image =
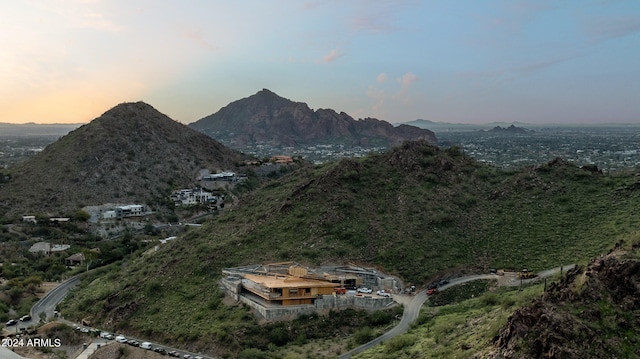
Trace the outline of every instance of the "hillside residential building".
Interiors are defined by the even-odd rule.
[[[388,277],[372,268],[364,268],[352,265],[342,266],[330,266],[312,269],[293,262],[285,262],[223,269],[224,276],[219,283],[229,297],[255,308],[255,314],[269,321],[296,317],[303,314],[355,307],[370,310],[386,308],[395,301],[388,295],[371,294],[371,289],[366,289],[368,294],[357,293],[356,288],[365,288],[383,289],[393,293],[398,293],[397,283],[393,277]]]
[[[24,215],[22,220],[24,221],[22,222],[37,223],[35,216],[31,215]]]
[[[220,172],[222,173],[210,174],[202,176],[202,180],[205,181],[212,181],[217,182],[221,181],[226,182],[237,182],[239,177],[237,176],[235,172]]]
[[[272,156],[270,159],[270,161],[275,163],[278,164],[286,164],[293,163],[294,161],[292,156],[280,155],[275,155],[277,156]]]
[[[85,260],[85,255],[82,253],[77,253],[70,256],[65,259],[65,265],[70,266],[75,266],[83,264]]]
[[[146,212],[145,206],[138,204],[133,204],[131,205],[118,206],[114,208],[115,213],[117,218],[121,218],[134,217],[144,216]]]
[[[56,252],[61,252],[66,250],[70,248],[70,245],[52,245],[51,243],[47,242],[38,242],[36,243],[35,243],[30,247],[29,252],[34,253],[41,253],[48,254]]]
[[[50,222],[55,223],[60,223],[69,222],[70,220],[70,218],[66,217],[52,217],[54,218],[50,218]]]
[[[176,207],[183,206],[187,206],[199,204],[214,204],[220,201],[219,197],[214,195],[210,192],[205,191],[200,188],[194,188],[192,189],[183,189],[175,191],[171,194],[170,199],[174,202]]]
[[[273,304],[279,304],[285,306],[290,305],[313,304],[316,298],[321,295],[333,295],[335,284],[324,280],[310,279],[289,275],[285,276],[279,275],[274,276],[270,275],[262,275],[246,274],[242,280],[242,284],[245,289],[254,294],[259,296]]]

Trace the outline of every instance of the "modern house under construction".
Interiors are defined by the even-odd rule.
[[[320,276],[309,269],[293,262],[285,262],[262,265],[225,269],[225,274],[240,276],[241,291],[247,291],[265,300],[269,305],[290,305],[313,304],[318,297],[324,295],[333,295],[335,287],[340,287],[343,283],[331,281],[329,276]]]
[[[253,308],[256,314],[268,321],[294,318],[301,314],[324,312],[337,309],[358,308],[369,310],[377,310],[385,308],[394,303],[393,298],[371,293],[357,293],[355,288],[363,288],[385,290],[389,293],[397,293],[400,287],[395,278],[387,276],[372,268],[365,268],[353,265],[323,267],[312,269],[293,262],[285,262],[229,268],[223,270],[224,277],[219,282],[228,296]]]

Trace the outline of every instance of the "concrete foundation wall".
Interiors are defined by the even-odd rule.
[[[219,283],[226,295],[231,296],[234,300],[238,301],[240,300],[241,286],[241,278],[237,277],[227,277],[227,278],[220,280]]]
[[[276,306],[271,306],[267,307],[240,294],[236,299],[254,309],[262,318],[268,321],[290,320],[294,319],[303,314],[325,313],[331,310],[341,310],[349,308],[362,309],[370,311],[386,309],[394,304],[393,298],[365,296],[352,296],[342,295],[338,296],[328,295],[324,295],[316,299],[314,304],[308,305]]]

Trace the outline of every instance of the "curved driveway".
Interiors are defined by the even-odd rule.
[[[80,281],[79,276],[74,276],[60,284],[50,291],[43,297],[39,301],[35,303],[31,310],[31,316],[36,323],[40,320],[40,313],[45,313],[47,319],[54,317],[55,308],[62,300],[66,295],[70,289],[77,285]]]
[[[371,341],[353,349],[339,356],[340,359],[347,359],[356,354],[365,351],[382,342],[404,333],[409,329],[410,324],[418,318],[421,308],[428,298],[425,289],[416,294],[404,309],[403,316],[399,324],[387,332]],[[472,281],[486,279],[490,280],[494,279],[498,280],[498,276],[494,274],[479,274],[451,279],[448,284],[440,286],[438,290],[444,290],[450,287]],[[573,268],[575,265],[571,264],[566,266],[555,268],[540,272],[537,277],[531,279],[523,280],[523,283],[529,283],[554,274],[560,272],[561,268],[565,271]],[[519,285],[520,281],[507,285],[515,286]]]
[[[64,298],[70,289],[79,283],[80,279],[76,276],[74,276],[60,284],[50,291],[31,307],[30,313],[31,319],[27,321],[20,321],[13,327],[6,327],[7,331],[18,333],[21,329],[25,329],[40,322],[40,313],[44,312],[47,319],[52,318],[54,315],[55,308],[60,301]]]

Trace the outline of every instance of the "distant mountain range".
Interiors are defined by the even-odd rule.
[[[33,137],[48,136],[62,136],[81,126],[83,124],[37,124],[33,123],[19,124],[4,123],[0,122],[0,137],[25,137],[29,136]]]
[[[495,133],[512,134],[525,134],[529,132],[527,129],[521,127],[517,127],[513,124],[507,127],[497,126],[496,126],[490,130],[487,131],[490,132]]]
[[[431,130],[435,132],[450,131],[465,131],[488,130],[498,127],[502,127],[507,128],[511,126],[537,129],[548,128],[596,128],[613,127],[617,128],[622,127],[639,128],[640,124],[628,123],[607,123],[587,124],[547,123],[533,123],[511,122],[495,122],[480,124],[460,123],[440,122],[421,119],[401,123],[401,125],[408,125]]]
[[[387,122],[371,118],[356,120],[344,112],[338,113],[331,109],[312,110],[305,103],[288,100],[264,88],[254,95],[231,103],[215,113],[188,125],[192,128],[202,132],[234,148],[259,145],[265,145],[282,147],[321,144],[333,144],[338,143],[353,146],[393,146],[408,140],[425,140],[434,145],[437,141],[433,131],[408,125],[394,126]]]
[[[24,211],[62,215],[86,206],[112,202],[128,203],[145,202],[162,198],[175,186],[189,186],[195,183],[199,170],[207,168],[211,171],[232,170],[241,166],[247,157],[224,146],[211,138],[169,118],[145,102],[119,104],[92,121],[76,129],[47,147],[37,155],[8,169],[9,181],[0,185],[0,205],[9,213],[20,214]]]

